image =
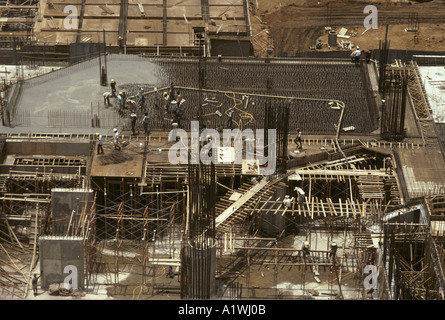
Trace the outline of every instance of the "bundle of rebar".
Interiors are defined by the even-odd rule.
[[[215,247],[215,213],[216,191],[215,167],[213,163],[209,165],[197,164],[191,164],[190,160],[188,167],[188,177],[189,181],[188,188],[188,209],[187,216],[185,220],[185,237],[181,251],[181,298],[196,299],[209,299],[214,291],[214,280],[216,264]]]

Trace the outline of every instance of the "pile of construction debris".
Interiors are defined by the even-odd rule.
[[[71,296],[74,298],[80,298],[85,296],[85,293],[82,292],[77,289],[71,288],[67,289],[64,283],[52,283],[54,284],[50,284],[48,291],[49,295],[54,296]]]

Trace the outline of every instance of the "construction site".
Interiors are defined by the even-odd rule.
[[[372,1],[156,0],[96,2],[92,1],[7,1],[2,3],[1,34],[1,65],[0,188],[0,299],[13,300],[81,299],[86,300],[247,300],[445,300],[445,52],[444,31],[445,1]],[[365,28],[363,8],[370,3],[379,8],[378,29]],[[78,9],[77,28],[66,28],[67,5]],[[369,51],[353,62],[350,54],[359,48]]]

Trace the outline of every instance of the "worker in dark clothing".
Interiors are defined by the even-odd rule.
[[[228,115],[227,126],[228,127],[231,129],[233,129],[233,113],[234,113],[233,109],[232,109],[228,111]]]
[[[174,100],[172,101],[171,102],[171,106],[172,104],[171,108],[172,112],[175,117],[177,116],[178,104],[179,103],[175,100]]]
[[[184,115],[185,109],[185,107],[184,102],[187,100],[183,99],[179,102],[178,108],[176,113],[177,117],[176,118],[178,126],[180,126],[181,121]]]
[[[144,116],[142,122],[143,122],[144,132],[146,136],[149,133],[148,130],[149,119],[147,111]]]
[[[97,139],[97,154],[104,154],[103,148],[102,135],[101,135],[98,133],[96,133]]]
[[[371,57],[371,51],[367,50],[365,52],[365,60],[367,64],[369,64]]]
[[[111,91],[112,96],[116,96],[116,83],[114,79],[112,79],[110,83]]]
[[[135,130],[137,118],[137,114],[134,112],[133,111],[130,115],[131,121],[131,126],[132,134],[134,135],[136,134]]]
[[[164,112],[166,115],[169,111],[169,106],[171,99],[170,101],[170,97],[167,92],[164,92],[163,94],[164,102],[165,100],[164,107]]]
[[[297,147],[301,149],[302,148],[301,133],[300,128],[297,128],[297,135],[295,139],[294,140],[295,144],[297,144]]]
[[[142,112],[146,111],[145,110],[145,106],[146,100],[145,95],[143,91],[143,88],[140,88],[139,91],[139,105],[141,109]]]
[[[337,245],[334,241],[331,245],[331,246],[329,254],[331,264],[334,264],[335,262],[337,249]]]
[[[386,158],[385,159],[385,173],[388,173],[388,169],[390,174],[392,173],[392,160],[390,155],[388,154]]]
[[[37,277],[37,276],[35,273],[34,276],[32,280],[32,285],[34,296],[36,296],[38,291],[37,286],[38,288],[37,283],[38,285],[38,280],[40,277],[41,276]]]
[[[305,263],[310,261],[307,261],[307,257],[309,256],[310,252],[310,246],[308,241],[305,241],[303,244],[302,248],[303,260],[304,264]]]
[[[169,94],[170,102],[175,99],[175,92],[173,79],[170,83],[170,89]]]

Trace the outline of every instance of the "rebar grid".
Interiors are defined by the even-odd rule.
[[[307,62],[299,63],[269,63],[251,62],[247,63],[235,62],[224,62],[206,61],[206,88],[223,92],[230,90],[247,93],[253,97],[249,102],[255,102],[254,110],[249,106],[248,112],[252,113],[254,118],[260,120],[262,124],[266,102],[277,103],[269,97],[259,97],[263,95],[314,99],[305,101],[291,101],[290,112],[290,123],[296,123],[307,132],[333,132],[335,128],[333,119],[339,118],[334,111],[330,111],[322,99],[330,101],[335,100],[343,101],[346,106],[344,121],[344,126],[353,126],[360,132],[370,132],[369,112],[361,73],[365,71],[360,68],[355,68],[349,64],[320,64]],[[199,80],[196,76],[199,66],[198,62],[192,60],[182,61],[154,59],[153,61],[160,67],[156,69],[161,83],[166,83],[174,78],[175,86],[187,88],[199,88]],[[200,103],[187,103],[187,108],[196,108]],[[339,81],[338,77],[344,77],[344,81]],[[191,113],[196,115],[196,111]]]

